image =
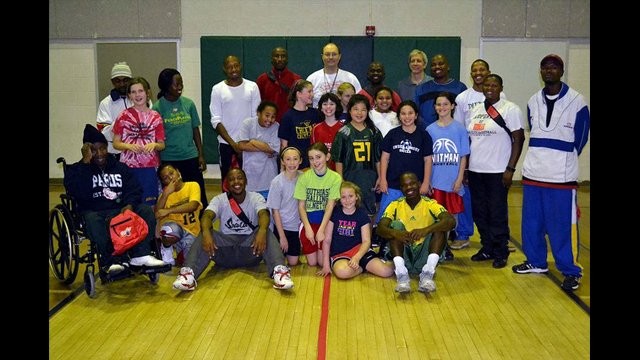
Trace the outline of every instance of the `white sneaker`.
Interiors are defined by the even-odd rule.
[[[182,267],[179,274],[176,279],[173,283],[173,289],[177,290],[192,291],[197,287],[197,282],[194,276],[193,270],[189,267]]]
[[[175,264],[175,260],[173,257],[173,246],[167,247],[163,246],[165,245],[160,245],[160,250],[162,258],[162,261],[167,264],[171,264],[173,267]]]
[[[111,265],[110,266],[107,271],[110,276],[113,276],[118,274],[125,270],[125,268],[124,266],[120,264],[115,263]]]
[[[163,261],[156,258],[150,255],[144,255],[146,256],[136,257],[131,259],[130,264],[131,265],[135,266],[139,266],[158,267],[166,265]]]
[[[274,269],[273,280],[274,278],[274,283],[273,287],[277,289],[290,289],[294,287],[294,284],[290,276],[290,270],[287,266],[281,265],[277,265]]]
[[[399,273],[401,274],[396,274],[397,280],[397,284],[394,291],[402,293],[407,293],[411,291],[410,280],[409,274],[407,273]]]
[[[435,272],[430,271],[426,270],[428,271],[422,271],[420,275],[420,277],[418,291],[423,292],[432,292],[436,290],[436,285],[433,279],[434,273]]]

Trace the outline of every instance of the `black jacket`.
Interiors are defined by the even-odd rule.
[[[116,160],[113,156],[109,156],[104,171],[93,163],[85,164],[81,161],[68,166],[65,172],[64,185],[67,191],[77,202],[79,212],[121,209],[127,205],[135,206],[141,202],[142,192],[141,186],[130,170],[128,166]]]

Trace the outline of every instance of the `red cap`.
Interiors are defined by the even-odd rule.
[[[550,62],[552,62],[558,65],[563,69],[564,69],[564,63],[562,59],[558,55],[554,54],[548,54],[550,55],[546,55],[541,61],[540,64],[541,68],[545,63]]]

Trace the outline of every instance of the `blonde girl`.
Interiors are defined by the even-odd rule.
[[[348,82],[344,82],[339,86],[337,90],[337,94],[340,99],[343,111],[342,113],[337,115],[338,119],[343,121],[347,119],[347,106],[351,98],[356,92],[355,88],[352,84]]]
[[[371,224],[366,211],[360,206],[362,197],[360,188],[352,182],[344,181],[340,187],[340,206],[335,207],[326,229],[326,235],[323,245],[323,254],[324,258],[322,269],[316,273],[321,276],[326,276],[333,271],[337,278],[344,279],[352,278],[366,271],[381,277],[389,277],[394,273],[392,264],[382,261],[371,248]]]
[[[302,160],[302,156],[298,149],[294,147],[286,147],[281,154],[281,162],[284,170],[272,180],[269,191],[269,196],[267,199],[267,207],[270,209],[275,229],[274,233],[278,239],[282,250],[286,255],[289,266],[297,265],[301,251],[299,232],[301,221],[297,201],[292,201],[297,181],[302,172],[298,170]]]

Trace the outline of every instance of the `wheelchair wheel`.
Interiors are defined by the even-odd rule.
[[[79,264],[79,245],[77,239],[78,237],[73,222],[72,217],[68,209],[62,205],[58,205],[50,211],[49,226],[49,263],[52,271],[57,279],[61,280],[67,285],[73,283],[77,275]]]
[[[159,273],[153,273],[148,275],[152,284],[157,284],[159,280]]]
[[[95,298],[96,296],[95,285],[95,278],[94,273],[92,268],[87,267],[84,274],[84,283],[85,291],[90,298]]]

